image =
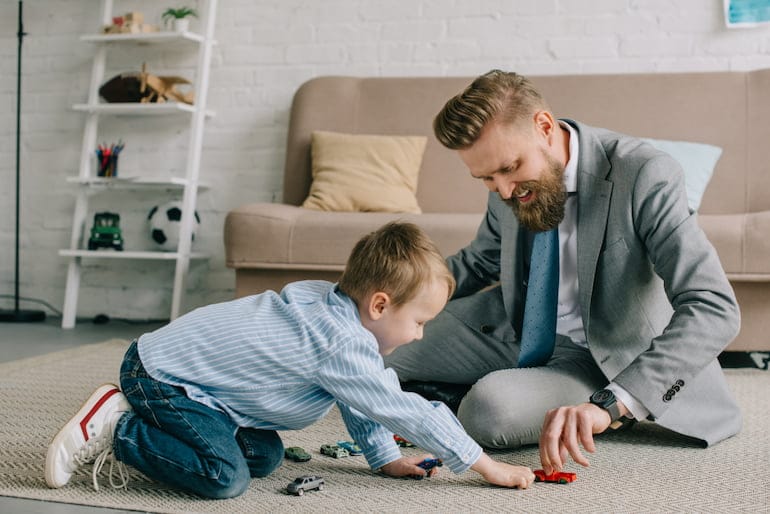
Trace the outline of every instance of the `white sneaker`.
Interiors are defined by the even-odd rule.
[[[95,391],[78,412],[59,432],[54,438],[47,452],[45,468],[45,478],[49,487],[58,488],[66,485],[79,466],[99,459],[98,466],[95,466],[93,475],[95,488],[98,489],[96,474],[106,458],[112,451],[112,444],[116,423],[124,413],[133,409],[117,385],[106,384],[101,386]]]

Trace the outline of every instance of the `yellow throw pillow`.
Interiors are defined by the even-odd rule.
[[[351,212],[364,211],[421,213],[415,196],[419,171],[427,140],[425,136],[355,135],[321,131],[314,131],[311,136],[311,156],[313,180],[309,194],[302,207],[319,210]]]

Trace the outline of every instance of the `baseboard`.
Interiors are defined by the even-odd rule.
[[[753,352],[731,351],[726,351],[721,353],[718,357],[719,362],[722,368],[750,368],[767,370],[770,366],[770,352]]]

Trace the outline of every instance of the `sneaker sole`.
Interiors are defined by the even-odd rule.
[[[83,436],[86,442],[89,438],[86,428],[88,421],[99,408],[111,397],[121,392],[118,386],[114,384],[104,384],[98,388],[86,401],[79,410],[56,435],[49,446],[46,457],[45,470],[45,478],[47,485],[51,488],[59,488],[65,485],[69,480],[69,477],[65,483],[58,483],[55,478],[53,471],[55,463],[56,455],[54,448],[59,446],[62,440],[70,430],[76,427]]]

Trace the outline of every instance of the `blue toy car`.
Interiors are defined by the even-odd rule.
[[[351,456],[355,456],[363,454],[361,448],[353,441],[337,441],[337,446],[338,446],[348,451]]]
[[[443,466],[443,462],[439,459],[433,458],[426,458],[421,462],[416,465],[427,471],[429,471],[435,467],[439,467]],[[420,480],[424,478],[423,476],[419,475],[413,475],[413,478]]]

